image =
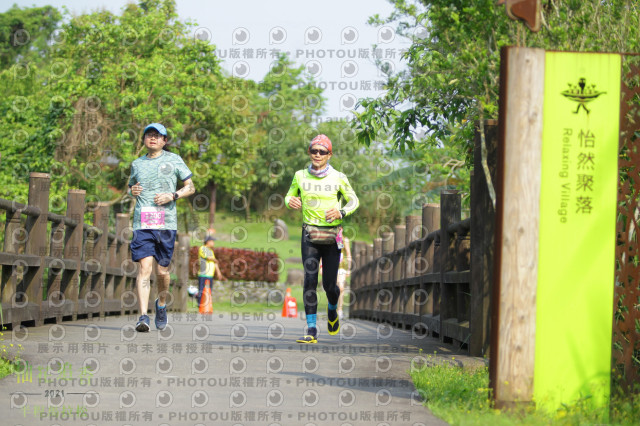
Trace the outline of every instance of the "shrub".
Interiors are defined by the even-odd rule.
[[[233,281],[250,281],[277,282],[279,278],[279,259],[276,253],[260,251],[255,251],[247,249],[221,248],[215,247],[214,253],[221,271],[226,278]],[[197,278],[199,270],[199,263],[198,254],[199,246],[194,246],[190,248],[189,257],[189,273],[191,278]]]

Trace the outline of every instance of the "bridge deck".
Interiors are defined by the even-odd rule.
[[[318,345],[299,345],[294,339],[302,334],[304,322],[298,318],[282,318],[273,314],[216,314],[208,316],[169,313],[170,327],[161,333],[152,328],[150,333],[138,334],[133,329],[135,316],[98,318],[5,332],[5,341],[23,345],[24,373],[0,380],[0,393],[9,404],[2,411],[4,425],[32,424],[173,425],[222,424],[335,425],[339,424],[366,425],[385,423],[396,425],[438,425],[446,423],[436,418],[421,404],[410,379],[409,370],[423,362],[447,361],[468,364],[481,364],[481,360],[463,355],[432,338],[419,336],[387,325],[355,320],[344,320],[339,336],[330,336],[321,328]]]

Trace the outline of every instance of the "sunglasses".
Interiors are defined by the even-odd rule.
[[[312,149],[308,152],[313,155],[318,154],[322,156],[325,156],[329,154],[329,152],[327,151],[315,149]]]
[[[163,137],[162,135],[158,133],[153,133],[149,132],[144,135],[145,138],[155,140],[159,139]]]

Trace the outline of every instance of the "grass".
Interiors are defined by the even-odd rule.
[[[15,345],[12,343],[7,344],[4,340],[5,330],[0,331],[0,379],[12,374],[16,371],[16,363],[19,358],[19,354],[22,349],[22,344]],[[1,306],[0,308],[0,315],[1,313]]]
[[[441,363],[431,366],[413,369],[410,373],[416,388],[422,397],[427,407],[437,416],[453,425],[488,425],[496,426],[517,424],[522,425],[579,425],[592,424],[637,425],[640,418],[640,394],[630,395],[620,398],[612,398],[610,410],[595,409],[587,398],[549,413],[529,407],[520,413],[496,410],[492,406],[489,387],[489,376],[487,368],[465,369],[449,364]]]
[[[14,347],[14,344],[12,343],[8,345],[4,342],[4,333],[6,329],[2,326],[2,331],[0,331],[0,379],[5,377],[15,372],[15,361],[18,359],[17,355],[11,353],[11,351]],[[0,304],[0,325],[4,323],[2,312],[2,307]],[[18,349],[22,349],[22,345],[18,345]]]
[[[0,379],[1,379],[12,374],[17,371],[16,370],[16,365],[15,361],[10,360],[3,357],[1,357],[0,360]],[[4,345],[0,345],[0,348],[4,348]]]

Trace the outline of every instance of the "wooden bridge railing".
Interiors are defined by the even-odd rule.
[[[352,302],[349,317],[381,322],[387,322],[399,327],[421,331],[447,342],[467,344],[471,355],[478,356],[489,355],[490,301],[493,259],[494,209],[483,168],[482,138],[477,133],[471,188],[471,217],[461,221],[461,196],[455,191],[444,191],[441,195],[441,204],[424,204],[421,216],[407,216],[405,225],[396,225],[393,232],[384,232],[370,244],[354,241],[352,249],[354,263],[351,279]],[[497,127],[495,121],[486,122],[484,163],[495,181]]]
[[[110,207],[102,202],[90,208],[94,216],[92,225],[84,223],[85,204],[85,190],[68,190],[67,207],[65,216],[49,212],[50,175],[45,173],[30,173],[28,205],[0,198],[0,208],[6,212],[3,250],[0,254],[1,275],[0,280],[0,294],[2,305],[3,323],[13,326],[24,323],[35,325],[87,317],[134,313],[138,311],[137,293],[135,287],[137,264],[131,261],[129,242],[132,233],[129,223],[129,214],[115,214],[115,233],[109,233]],[[186,311],[189,235],[180,235],[172,263],[177,279],[172,284],[172,295],[168,300],[169,309]],[[156,297],[152,294],[150,300],[150,310]]]

